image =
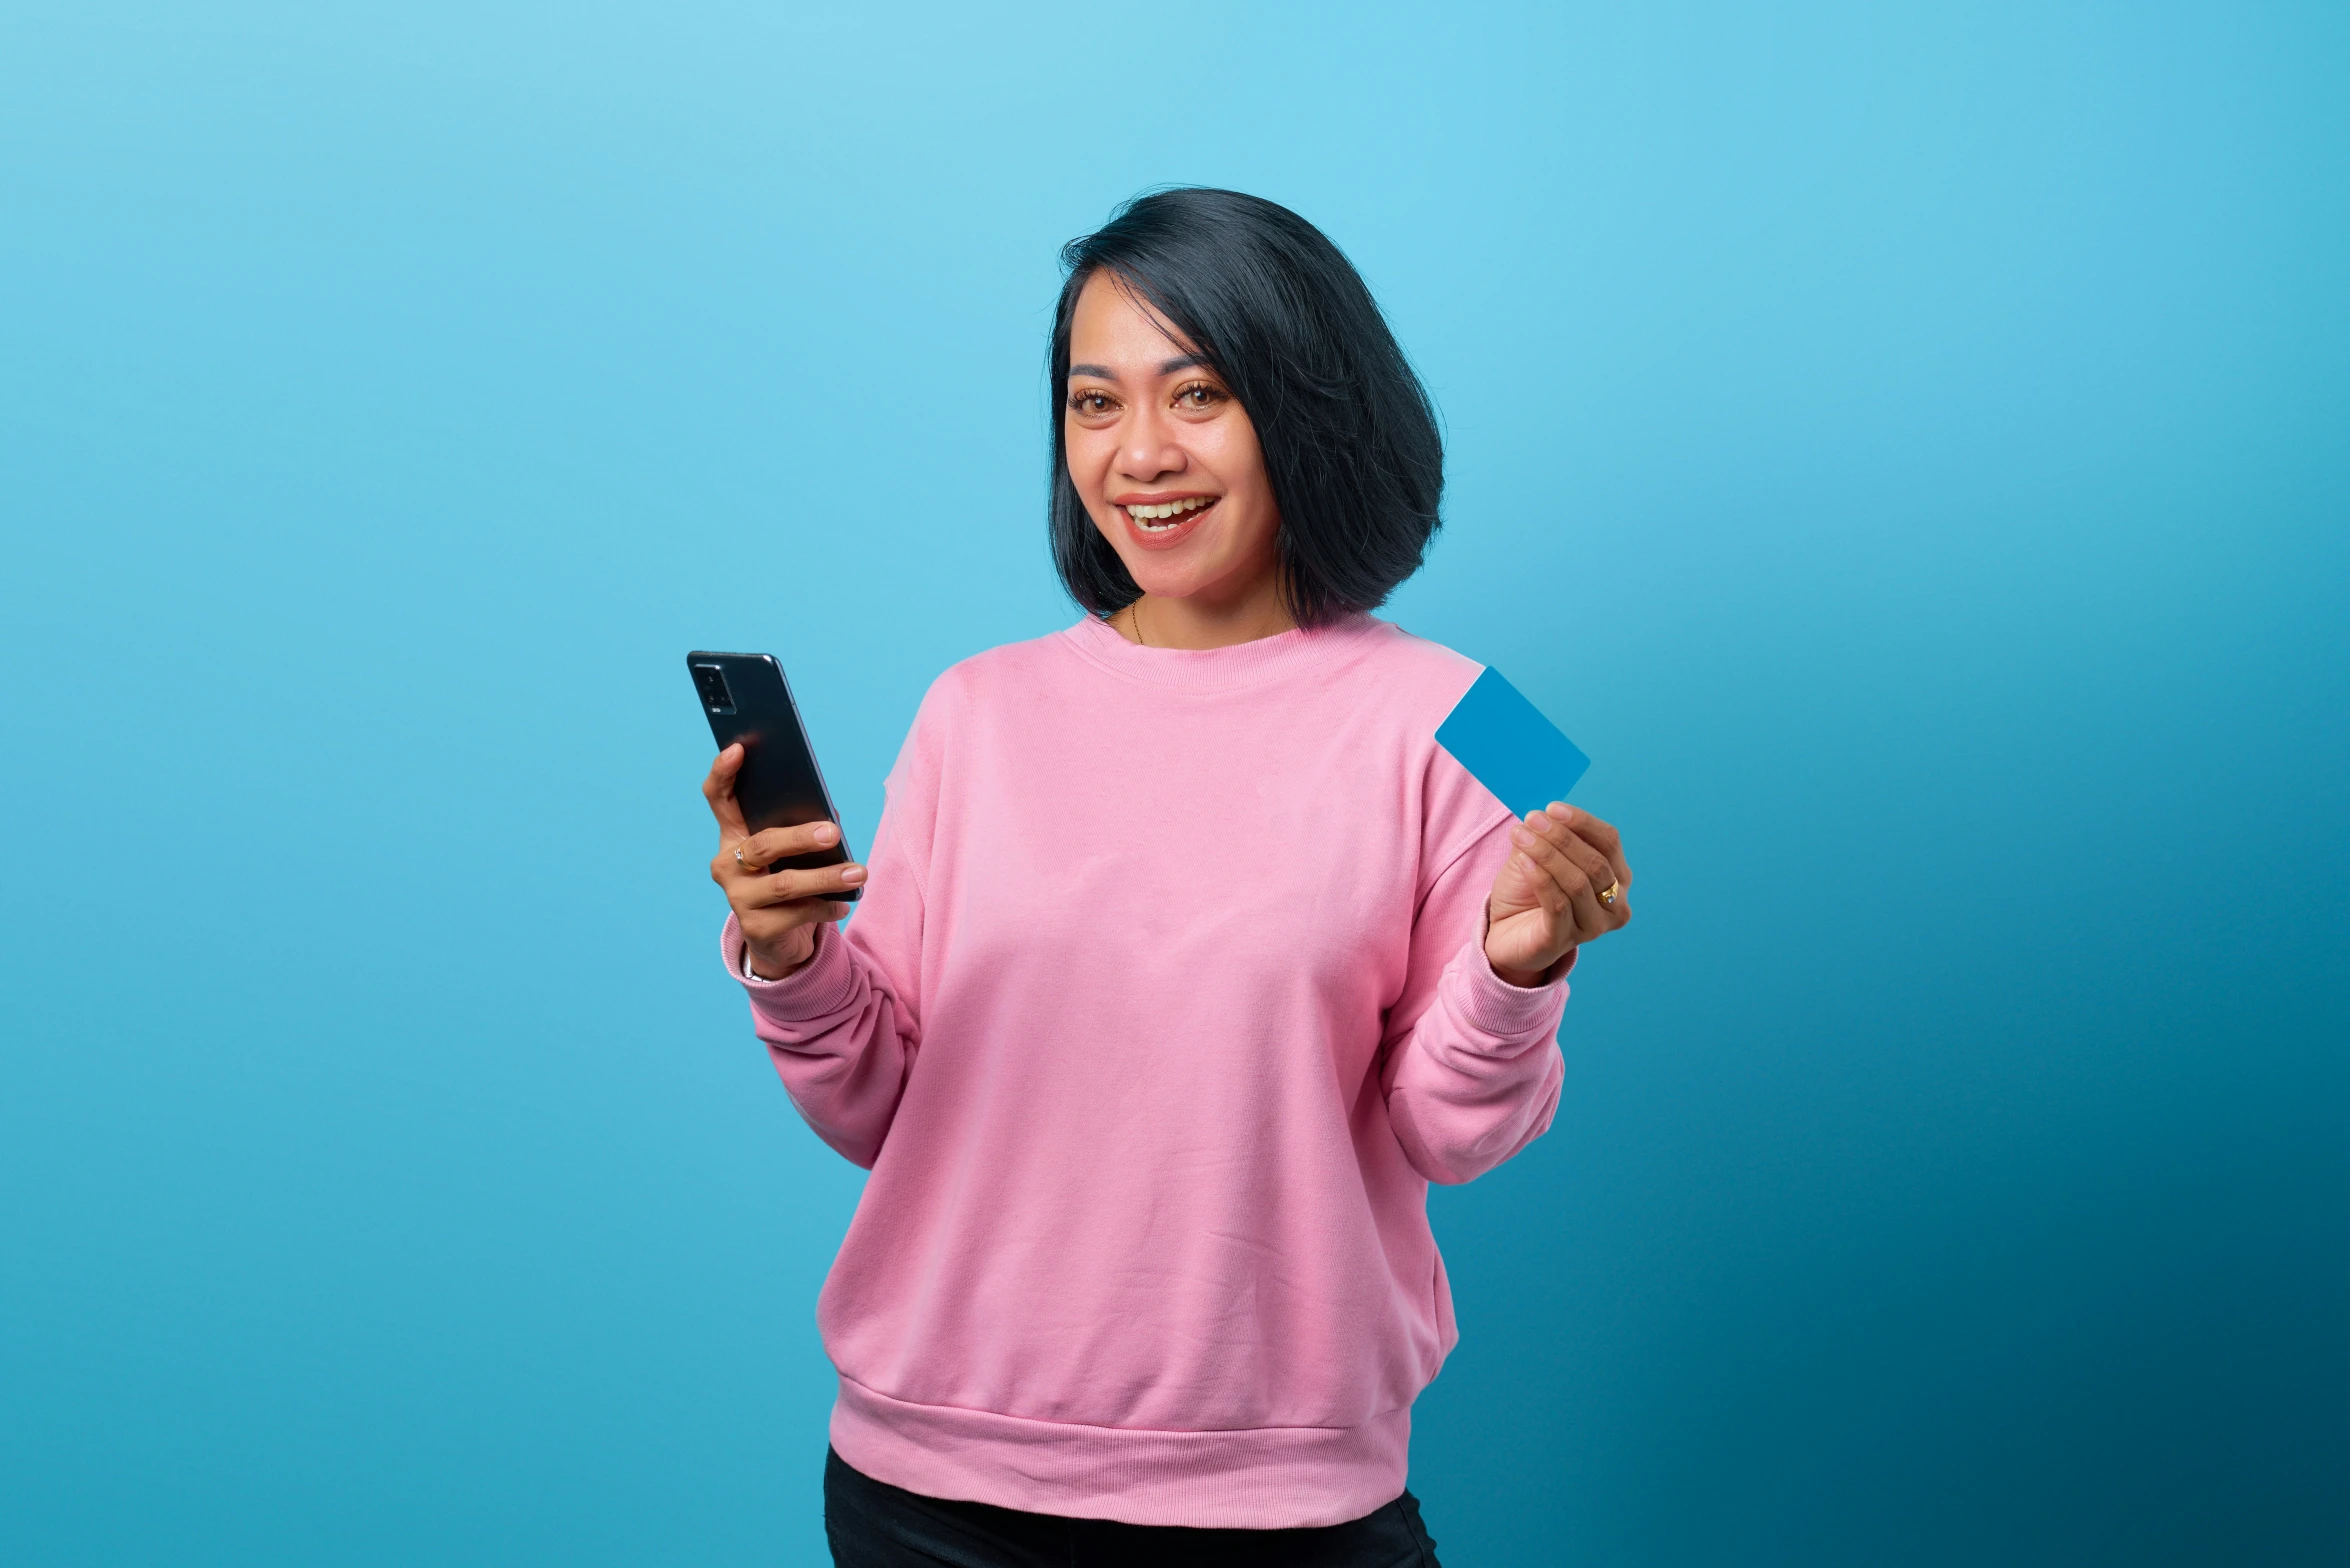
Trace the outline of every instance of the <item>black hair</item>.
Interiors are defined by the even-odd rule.
[[[1070,595],[1090,613],[1106,617],[1140,596],[1140,589],[1089,516],[1067,470],[1065,420],[1072,320],[1079,291],[1096,272],[1107,269],[1187,340],[1234,395],[1254,425],[1279,513],[1277,547],[1284,604],[1298,624],[1310,627],[1377,606],[1419,567],[1439,520],[1444,447],[1432,404],[1359,274],[1335,245],[1307,220],[1272,202],[1226,189],[1180,188],[1145,194],[1122,205],[1102,228],[1063,247],[1065,272],[1050,343],[1050,384],[1055,406],[1049,522],[1054,562]]]

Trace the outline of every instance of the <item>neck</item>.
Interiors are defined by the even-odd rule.
[[[1247,593],[1214,600],[1203,594],[1177,598],[1146,594],[1115,617],[1114,624],[1129,640],[1155,647],[1189,650],[1213,649],[1258,640],[1296,628],[1296,623],[1284,606],[1275,581],[1269,575]]]

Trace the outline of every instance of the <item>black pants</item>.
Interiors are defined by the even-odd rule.
[[[1327,1527],[1263,1530],[1147,1526],[1031,1513],[978,1503],[928,1498],[868,1477],[829,1451],[824,1482],[827,1533],[836,1568],[1196,1568],[1438,1568],[1431,1539],[1421,1521],[1417,1502],[1409,1492],[1363,1518]]]

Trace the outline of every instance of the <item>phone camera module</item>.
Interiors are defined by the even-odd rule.
[[[705,706],[714,713],[730,713],[734,711],[734,703],[723,672],[719,667],[712,665],[695,665],[694,676]]]

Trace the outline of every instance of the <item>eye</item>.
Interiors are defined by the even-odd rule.
[[[1068,407],[1073,413],[1085,417],[1099,417],[1114,412],[1117,406],[1114,398],[1099,389],[1082,389],[1070,396]]]
[[[1176,406],[1189,410],[1204,410],[1224,401],[1228,394],[1211,382],[1197,381],[1185,385],[1173,395]]]

